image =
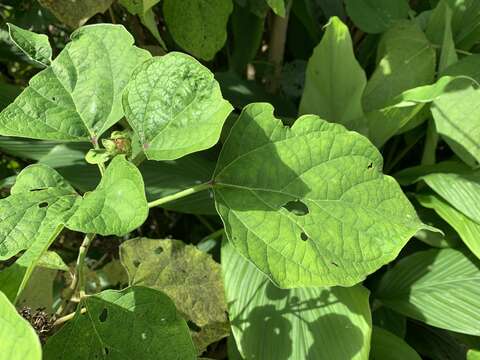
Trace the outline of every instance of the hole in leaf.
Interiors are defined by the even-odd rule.
[[[48,202],[42,202],[38,204],[39,209],[40,208],[44,208],[48,206]]]
[[[134,267],[138,268],[139,264],[140,266],[140,261],[136,260],[134,260],[133,263]]]
[[[367,169],[372,169],[373,168],[373,164],[374,163],[370,162],[367,167]]]
[[[56,98],[54,97],[52,97],[52,101],[56,101]]]
[[[296,200],[294,201],[290,201],[283,205],[282,207],[284,208],[293,214],[297,216],[304,216],[308,214],[309,210],[307,206],[300,200]]]
[[[187,324],[188,326],[191,331],[199,333],[201,329],[197,324],[196,325],[193,321],[189,320],[188,319]]]
[[[332,261],[331,264],[335,266],[336,267],[340,266],[336,263]]]
[[[300,239],[304,241],[308,240],[309,237],[308,236],[305,232],[302,232],[300,236],[302,238]]]
[[[110,354],[109,353],[109,350],[106,346],[104,349],[105,356],[106,355]]]
[[[36,188],[34,189],[30,189],[30,192],[34,192],[44,190],[47,188]]]
[[[104,322],[106,321],[108,316],[108,312],[107,308],[104,308],[100,314],[99,316],[99,320],[100,322]]]
[[[155,254],[161,254],[163,252],[163,248],[161,247],[157,247],[154,251]]]

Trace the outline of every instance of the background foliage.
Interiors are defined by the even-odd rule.
[[[187,359],[464,359],[480,359],[480,46],[480,2],[473,0],[110,0],[96,1],[2,0],[0,10],[0,359],[92,359],[96,358]]]

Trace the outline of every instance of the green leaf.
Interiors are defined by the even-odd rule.
[[[387,359],[392,360],[421,360],[421,357],[402,339],[388,331],[374,325],[373,330],[370,357],[371,360],[383,360]]]
[[[67,266],[62,258],[57,252],[53,251],[46,251],[45,254],[44,252],[38,262],[38,266],[47,269],[54,270],[69,271],[69,267]]]
[[[407,324],[406,317],[390,309],[383,306],[381,306],[372,312],[372,322],[375,327],[380,327],[399,337],[403,339],[405,337]]]
[[[97,13],[103,13],[110,7],[114,0],[84,0],[80,1],[62,0],[38,0],[41,5],[46,8],[55,15],[57,19],[71,28],[75,29],[81,26]]]
[[[0,260],[7,259],[28,248],[36,241],[44,241],[56,233],[58,227],[66,221],[71,214],[71,209],[78,197],[74,190],[66,183],[56,171],[44,165],[38,165],[27,166],[18,176],[15,184],[12,188],[10,197],[0,200]]]
[[[480,147],[478,140],[480,137],[480,110],[476,105],[480,100],[480,89],[470,86],[468,81],[468,85],[462,86],[457,86],[456,90],[452,90],[435,101],[431,109],[432,113],[438,133],[445,139],[455,153],[467,163],[480,163]],[[469,159],[473,157],[473,162]]]
[[[376,296],[382,303],[400,313],[433,326],[458,332],[480,336],[480,314],[477,310],[480,305],[480,271],[477,262],[454,249],[443,249],[418,252],[401,260],[383,276],[377,289]]]
[[[354,23],[358,27],[363,31],[369,33],[381,33],[387,30],[393,26],[400,20],[407,18],[410,8],[407,0],[345,0],[346,8],[347,13]]]
[[[480,232],[480,224],[472,220],[453,207],[449,205],[446,201],[435,195],[421,194],[417,194],[416,197],[422,206],[432,209],[454,228],[458,233],[463,241],[472,252],[474,254],[480,259],[480,239],[478,235]]]
[[[379,152],[366,138],[354,132],[349,132],[341,125],[326,122],[313,115],[300,117],[290,129],[273,116],[273,108],[268,104],[257,103],[246,106],[235,124],[221,152],[214,175],[214,191],[217,210],[223,220],[228,238],[238,251],[281,287],[327,286],[334,285],[350,286],[360,282],[368,274],[394,259],[410,237],[423,227],[414,210],[395,181],[381,172],[383,161]]]
[[[232,246],[225,243],[222,247],[222,264],[224,272],[226,291],[233,334],[240,353],[247,359],[327,359],[331,360],[356,359],[368,359],[371,330],[371,320],[369,304],[369,292],[361,286],[349,288],[304,288],[285,290],[277,288],[269,279],[235,251]]]
[[[435,84],[422,86],[407,90],[390,100],[390,103],[386,105],[383,109],[372,111],[366,114],[368,119],[369,137],[372,142],[379,148],[384,145],[386,141],[399,132],[401,129],[410,124],[415,118],[424,108],[425,104],[433,101],[441,96],[447,91],[454,81],[463,77],[442,76]]]
[[[435,73],[435,51],[426,37],[416,23],[404,21],[387,31],[383,36],[380,42],[377,55],[379,60],[377,67],[368,82],[363,95],[363,104],[364,108],[367,112],[382,108],[388,105],[391,100],[406,90],[429,84],[433,81]]]
[[[0,134],[41,139],[86,141],[90,140],[95,143],[102,134],[122,117],[121,95],[135,67],[150,56],[147,52],[133,46],[133,38],[121,25],[102,24],[87,26],[79,29],[72,34],[72,40],[52,63],[50,67],[46,68],[31,79],[27,88],[17,97],[15,101],[0,113]]]
[[[69,229],[86,233],[94,233],[102,235],[112,235],[123,236],[139,227],[146,219],[148,215],[148,207],[145,194],[143,179],[138,169],[131,163],[127,161],[123,155],[119,155],[114,158],[109,165],[100,183],[93,192],[85,194],[82,200],[78,202],[74,214],[68,221],[66,225]]]
[[[441,172],[431,173],[420,178],[427,183],[426,184],[455,208],[475,222],[480,223],[480,170],[464,172],[453,173]]]
[[[173,303],[165,294],[156,290],[143,287],[132,287],[119,291],[109,290],[85,298],[81,304],[86,310],[85,315],[77,311],[74,319],[66,324],[62,329],[49,339],[44,349],[44,360],[57,359],[104,359],[108,358],[125,359],[132,359],[136,358],[144,360],[163,359],[167,360],[182,359],[196,359],[195,349],[189,334],[187,325],[177,312]]]
[[[11,196],[0,201],[0,208],[6,208],[2,213],[2,218],[0,230],[0,259],[7,259],[24,249],[28,249],[15,263],[0,272],[0,289],[12,302],[16,301],[28,282],[35,268],[42,260],[49,247],[63,228],[63,225],[71,215],[76,202],[79,198],[71,186],[54,170],[45,165],[37,164],[26,167],[18,176],[15,184],[11,190]]]
[[[171,160],[179,158],[190,153],[206,149],[211,147],[218,142],[224,121],[232,110],[231,106],[222,96],[219,85],[209,70],[189,55],[173,52],[164,56],[152,58],[141,65],[135,72],[124,93],[123,103],[127,120],[139,137],[148,160]]]
[[[287,0],[266,0],[266,1],[269,6],[275,13],[276,14],[281,17],[285,17],[286,10],[285,5],[285,1]]]
[[[138,15],[142,23],[152,34],[157,40],[160,44],[164,50],[166,50],[166,46],[164,42],[159,33],[155,19],[155,15],[153,11],[153,7],[161,1],[159,0],[120,0],[119,3],[123,6],[133,15]]]
[[[232,0],[211,0],[207,2],[200,0],[185,0],[181,1],[173,0],[163,0],[163,13],[165,22],[170,33],[177,44],[188,52],[197,57],[204,60],[212,60],[217,52],[224,46],[227,38],[227,25],[228,19],[233,9]]]
[[[58,273],[58,271],[40,267],[34,268],[34,270],[25,288],[19,297],[16,302],[18,308],[28,307],[32,309],[43,309],[48,313],[53,313],[54,296],[53,293],[54,283]]]
[[[312,56],[309,60],[307,66],[304,92],[301,101],[299,110],[300,114],[315,114],[328,121],[340,123],[352,130],[356,130],[364,133],[367,131],[361,101],[366,83],[366,77],[364,71],[354,56],[352,42],[347,26],[343,24],[341,20],[336,17],[332,17],[326,27],[326,31],[319,45],[315,48]]]
[[[5,359],[14,360],[42,360],[42,351],[40,342],[34,330],[27,321],[20,316],[14,306],[12,305],[4,294],[0,291],[0,337],[2,340],[0,343],[0,352]]]
[[[480,3],[475,0],[447,0],[448,3],[453,11],[452,26],[455,42],[459,48],[468,50],[480,40],[480,33],[479,29],[480,21]]]
[[[43,34],[39,34],[23,29],[12,24],[7,24],[8,26],[10,38],[30,59],[41,65],[46,66],[50,65],[52,58],[52,50],[47,36]]]
[[[173,300],[178,310],[188,323],[194,323],[195,329],[191,334],[199,354],[203,352],[209,344],[218,341],[229,334],[229,326],[226,314],[227,308],[224,296],[223,282],[220,265],[213,260],[209,255],[199,250],[194,245],[188,245],[178,240],[156,240],[144,238],[136,238],[123,243],[120,248],[120,254],[122,262],[128,272],[130,284],[150,287],[164,292]]]

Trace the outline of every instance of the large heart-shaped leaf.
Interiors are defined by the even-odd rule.
[[[329,123],[313,115],[300,117],[290,129],[273,116],[273,108],[268,104],[256,103],[246,107],[235,124],[222,150],[214,176],[214,192],[217,210],[223,220],[228,238],[238,251],[251,261],[281,287],[293,287],[338,285],[349,286],[360,282],[365,276],[396,257],[403,246],[423,226],[411,205],[394,179],[382,174],[383,159],[377,149],[364,137],[337,124]]]
[[[0,352],[3,358],[11,360],[42,360],[42,351],[40,342],[34,330],[27,321],[20,316],[17,311],[4,294],[0,291]]]
[[[15,101],[0,113],[0,134],[39,139],[68,140],[90,140],[95,143],[100,135],[124,116],[121,104],[121,95],[135,67],[150,56],[147,52],[133,46],[133,37],[120,25],[103,24],[83,27],[74,32],[71,36],[72,40],[51,64],[51,66],[42,71],[31,79],[27,88],[17,97]]]
[[[141,65],[134,73],[125,91],[123,103],[127,120],[138,135],[148,159],[159,160],[170,160],[179,158],[190,153],[210,148],[218,141],[224,121],[232,110],[232,106],[222,97],[219,85],[209,70],[189,55],[173,52],[161,57],[155,57]]]
[[[36,241],[46,238],[50,238],[57,228],[66,221],[71,214],[71,209],[78,197],[75,191],[63,179],[57,172],[47,166],[38,164],[29,166],[18,175],[15,185],[11,188],[11,196],[0,200],[0,259],[7,259],[26,249]]]
[[[114,158],[109,165],[100,183],[93,192],[85,194],[82,200],[78,204],[73,215],[68,221],[66,225],[69,229],[86,233],[96,233],[102,235],[116,235],[120,236],[124,235],[140,226],[146,219],[148,215],[148,207],[145,195],[144,183],[140,172],[133,164],[127,161],[123,155]]]
[[[190,324],[195,328],[192,332],[192,338],[200,354],[210,344],[219,340],[229,334],[229,326],[226,314],[227,307],[224,296],[224,290],[220,264],[216,263],[210,256],[191,245],[187,245],[180,240],[158,240],[143,238],[136,238],[123,243],[120,248],[122,262],[128,273],[131,285],[138,285],[151,287],[165,292],[175,303],[179,311]]]
[[[222,265],[224,273],[227,299],[229,304],[229,315],[237,347],[245,359],[292,359],[367,360],[370,346],[371,320],[369,301],[369,292],[361,286],[346,288],[337,287],[329,288],[306,288],[283,290],[276,287],[269,279],[235,251],[231,245],[225,243],[222,247]]]
[[[480,303],[480,270],[478,261],[456,250],[450,249],[443,249],[418,252],[401,260],[383,276],[376,292],[377,298],[385,305],[407,316],[437,327],[463,333],[480,336],[480,314],[478,310]]]
[[[196,352],[189,334],[188,326],[177,312],[173,303],[166,295],[159,291],[143,287],[133,287],[120,291],[109,290],[88,297],[80,304],[86,308],[86,313],[82,314],[78,310],[75,318],[49,339],[44,349],[44,356],[46,360],[57,359],[103,359],[107,358],[118,359],[137,359],[148,360],[161,359],[170,360],[179,359],[192,360],[196,358]]]
[[[233,9],[233,5],[232,0],[211,0],[207,2],[200,0],[185,0],[181,1],[173,0],[163,0],[163,12],[165,21],[168,29],[176,43],[188,52],[195,56],[204,60],[212,60],[215,55],[223,46],[227,38],[227,25],[228,19]]]

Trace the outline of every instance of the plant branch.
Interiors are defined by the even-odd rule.
[[[208,183],[203,183],[186,189],[171,195],[166,196],[153,201],[148,203],[148,207],[151,208],[170,202],[179,199],[193,194],[210,188],[212,187],[212,183],[210,182],[206,182]]]
[[[76,312],[73,312],[57,319],[54,323],[53,326],[58,326],[74,318]],[[80,311],[81,314],[86,313],[86,308],[82,308]]]
[[[286,5],[285,14],[283,18],[277,15],[274,15],[273,20],[273,25],[269,43],[269,61],[273,66],[273,73],[267,85],[268,92],[276,93],[280,85],[280,82],[285,49],[290,9],[292,1],[288,1]]]

